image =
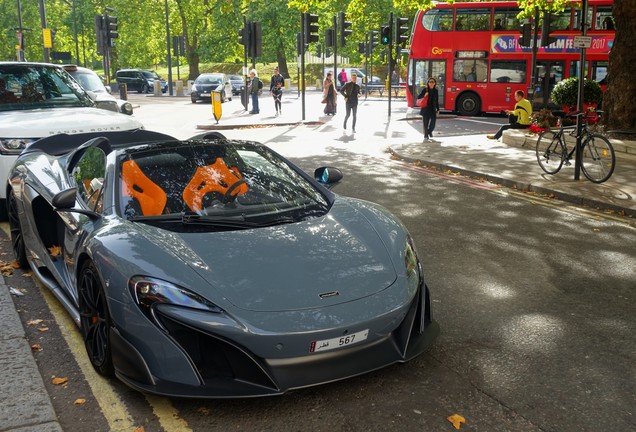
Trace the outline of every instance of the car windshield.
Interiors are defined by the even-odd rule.
[[[214,84],[216,85],[221,84],[221,77],[212,75],[213,76],[201,76],[196,80],[196,84]]]
[[[240,75],[230,75],[230,78],[228,78],[232,81],[243,81],[243,77]]]
[[[143,71],[143,75],[147,78],[150,78],[159,80],[160,78],[160,77],[156,72],[152,71]]]
[[[76,71],[70,71],[71,76],[78,81],[81,86],[86,90],[96,92],[107,92],[102,82],[96,74],[91,73],[87,73]]]
[[[79,107],[94,106],[92,101],[75,80],[59,67],[45,65],[23,64],[0,64],[0,111],[26,110],[40,108]]]
[[[118,182],[119,202],[118,213],[127,219],[159,224],[174,223],[182,226],[187,224],[206,225],[231,229],[287,223],[324,215],[328,210],[328,202],[320,191],[310,182],[267,148],[244,142],[229,142],[223,140],[214,142],[204,141],[188,141],[180,143],[158,144],[127,151],[120,156]]]

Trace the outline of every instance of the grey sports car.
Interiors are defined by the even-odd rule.
[[[115,376],[130,386],[144,392],[183,397],[223,398],[274,395],[293,389],[344,379],[416,357],[431,344],[440,329],[432,319],[429,293],[412,239],[403,225],[384,208],[368,202],[336,195],[329,188],[343,177],[340,171],[331,167],[318,168],[312,177],[267,147],[253,142],[229,140],[215,134],[179,141],[167,135],[141,130],[137,131],[54,136],[40,140],[24,150],[10,173],[8,188],[11,240],[18,263],[29,268],[57,297],[79,326],[89,358],[98,373]]]

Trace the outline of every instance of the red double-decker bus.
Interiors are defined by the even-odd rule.
[[[410,107],[414,106],[415,100],[429,77],[437,78],[441,109],[472,116],[484,112],[500,112],[514,105],[514,91],[519,90],[534,90],[533,103],[535,107],[548,106],[551,92],[557,82],[572,76],[578,76],[581,49],[575,48],[574,37],[580,36],[581,2],[575,2],[562,13],[552,15],[550,35],[557,39],[547,47],[538,48],[536,65],[537,77],[534,88],[530,88],[532,48],[519,46],[521,23],[517,17],[520,11],[514,0],[480,3],[437,4],[434,8],[416,13],[412,29],[407,78],[407,102]],[[604,84],[607,78],[608,58],[614,39],[614,22],[611,14],[613,0],[589,0],[587,15],[591,45],[586,51],[585,76]]]

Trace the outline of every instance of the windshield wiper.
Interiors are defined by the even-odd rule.
[[[176,214],[159,216],[141,216],[130,218],[131,221],[140,221],[152,223],[180,223],[186,225],[203,225],[216,227],[240,229],[245,229],[271,226],[288,223],[292,223],[296,221],[293,217],[282,216],[258,222],[246,220],[245,215],[227,216],[202,215],[191,213]]]

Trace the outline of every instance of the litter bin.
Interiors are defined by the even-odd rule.
[[[119,89],[119,93],[120,99],[125,100],[127,100],[127,84],[123,83],[118,85]]]
[[[289,90],[291,86],[291,78],[290,80],[289,78],[284,80],[284,86],[285,90]]]

